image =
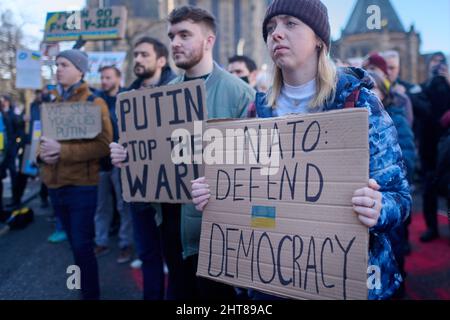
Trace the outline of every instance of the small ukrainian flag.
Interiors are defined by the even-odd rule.
[[[41,125],[40,121],[36,120],[33,124],[33,139],[36,140],[40,138],[41,136]]]
[[[276,209],[275,207],[263,206],[252,206],[252,218],[251,225],[254,229],[255,228],[274,229],[276,226]]]
[[[41,55],[39,53],[35,52],[34,51],[31,55],[31,58],[34,60],[39,60],[41,59]]]

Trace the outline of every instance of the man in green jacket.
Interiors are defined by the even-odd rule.
[[[177,67],[184,70],[185,74],[173,80],[171,84],[198,79],[204,79],[206,84],[208,118],[241,118],[246,116],[247,107],[254,101],[255,93],[253,89],[243,81],[230,74],[218,66],[213,59],[213,50],[216,37],[216,21],[213,15],[206,10],[190,6],[183,6],[172,11],[168,18],[169,24],[169,37],[171,42],[172,56]],[[181,211],[181,236],[183,247],[183,253],[186,263],[186,269],[193,278],[197,270],[202,214],[191,204],[184,204]],[[194,278],[199,299],[233,299],[236,291],[231,287],[201,278]]]
[[[247,108],[254,100],[255,92],[248,84],[219,67],[213,60],[213,50],[216,37],[216,20],[212,14],[201,8],[190,6],[183,6],[173,10],[168,18],[169,24],[168,34],[174,62],[177,67],[185,71],[183,75],[176,78],[169,84],[173,84],[200,79],[204,79],[207,93],[207,104],[208,118],[241,118],[246,116]],[[202,217],[201,213],[191,204],[183,204],[181,211],[181,237],[183,249],[185,279],[188,284],[192,299],[211,300],[226,300],[235,298],[235,292],[233,287],[196,276]],[[124,161],[126,157],[126,150],[120,153],[116,150],[112,155],[113,163]]]

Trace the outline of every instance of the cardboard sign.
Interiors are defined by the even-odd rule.
[[[93,139],[102,131],[101,107],[90,102],[75,102],[71,103],[67,102],[65,103],[57,103],[43,104],[41,109],[42,135],[46,137],[61,141],[83,139]]]
[[[97,85],[101,84],[101,74],[99,70],[105,66],[113,66],[117,67],[120,71],[124,71],[121,69],[126,58],[126,52],[87,52],[88,55],[89,71],[85,76],[85,81],[91,85]],[[124,83],[124,77],[122,77],[122,86]]]
[[[85,40],[114,40],[124,38],[126,25],[127,13],[126,7],[120,6],[113,6],[113,7],[85,9],[81,11],[57,12],[51,12],[47,13],[45,28],[44,42],[70,41],[75,41],[81,38]]]
[[[19,89],[42,89],[41,64],[41,52],[19,49],[16,55],[16,81],[15,86]]]
[[[174,162],[173,155],[176,155],[176,147],[183,139],[190,146],[197,147],[201,156],[202,144],[201,127],[195,135],[195,125],[201,125],[203,119],[207,119],[206,96],[206,91],[203,79],[180,84],[140,90],[123,93],[118,96],[116,106],[120,138],[119,142],[127,149],[128,158],[121,172],[124,201],[176,203],[190,203],[190,181],[203,174],[201,164],[182,162]],[[184,134],[176,135],[173,139],[175,132],[181,132]]]
[[[227,130],[236,130],[236,141],[242,141],[244,154],[249,153],[249,161],[253,155],[257,163],[239,163],[206,165],[205,173],[211,192],[211,198],[203,213],[200,248],[197,275],[236,286],[252,288],[274,295],[299,299],[367,299],[368,242],[369,238],[368,229],[361,224],[352,209],[351,199],[354,191],[367,185],[369,177],[368,111],[360,109],[355,109],[298,116],[294,115],[280,118],[208,122],[208,129],[214,128],[225,134]],[[214,143],[228,145],[230,139],[229,134],[226,139],[216,138]],[[225,156],[237,154],[226,147]],[[272,161],[263,162],[270,154]]]

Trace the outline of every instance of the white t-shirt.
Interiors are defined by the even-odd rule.
[[[316,92],[316,78],[304,84],[300,86],[291,86],[287,84],[283,85],[280,96],[278,97],[274,111],[274,116],[283,116],[289,114],[297,114],[313,112],[309,109],[309,105],[314,96]],[[318,112],[322,110],[314,110],[314,112]]]

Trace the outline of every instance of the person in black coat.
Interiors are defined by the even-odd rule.
[[[436,182],[438,146],[439,141],[446,131],[440,123],[442,118],[450,108],[450,81],[449,68],[444,54],[439,52],[432,55],[429,62],[429,77],[427,81],[422,84],[422,88],[430,102],[430,107],[425,114],[423,125],[423,130],[420,137],[420,147],[419,151],[424,174],[423,210],[427,226],[427,230],[420,238],[422,242],[428,242],[439,237],[437,217],[438,203],[438,192]]]
[[[25,136],[24,123],[24,118],[20,115],[16,114],[14,105],[11,97],[7,95],[3,95],[0,99],[0,103],[6,138],[5,141],[4,155],[3,160],[0,164],[0,179],[4,179],[7,175],[7,171],[9,172],[11,180],[13,199],[17,189],[16,185],[17,181],[17,176],[16,159],[18,151],[22,144]]]
[[[21,144],[22,150],[19,156],[19,168],[23,167],[22,166],[22,161],[25,161],[24,156],[24,148],[26,144],[31,145],[32,142],[33,128],[35,121],[40,121],[40,108],[43,103],[47,103],[51,101],[51,97],[47,90],[35,90],[35,98],[30,106],[30,115],[23,118],[26,119],[28,123],[28,133],[23,133],[24,137]],[[28,175],[23,173],[19,170],[14,188],[13,197],[13,207],[19,207],[21,204],[22,198],[26,188],[28,180]],[[48,192],[47,188],[44,183],[41,183],[40,193],[41,203],[41,207],[44,208],[48,207]]]

